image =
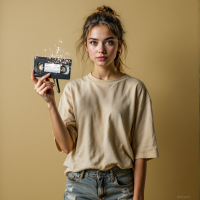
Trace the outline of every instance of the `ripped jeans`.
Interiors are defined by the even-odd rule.
[[[64,195],[64,200],[132,200],[134,192],[134,177],[132,168],[128,169],[122,169],[116,166],[111,169],[105,171],[93,169],[89,169],[78,172],[69,172]]]

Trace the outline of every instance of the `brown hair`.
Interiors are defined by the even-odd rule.
[[[86,61],[88,60],[89,56],[86,52],[84,45],[85,42],[87,42],[87,37],[90,30],[95,26],[100,25],[104,25],[106,26],[112,31],[119,41],[123,39],[122,47],[117,53],[115,58],[114,60],[114,64],[119,72],[124,72],[124,70],[122,66],[123,65],[127,67],[122,61],[122,55],[125,59],[127,55],[127,47],[124,36],[126,32],[124,31],[120,17],[114,10],[107,6],[103,5],[103,6],[97,8],[95,12],[87,17],[85,21],[84,25],[82,29],[82,34],[80,38],[76,43],[76,53],[78,57],[81,56],[81,60],[84,65],[85,65]]]

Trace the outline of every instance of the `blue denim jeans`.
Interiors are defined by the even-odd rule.
[[[134,177],[132,168],[128,169],[122,169],[116,166],[111,169],[105,171],[93,169],[89,169],[78,172],[69,172],[64,196],[64,200],[132,200],[134,192]]]

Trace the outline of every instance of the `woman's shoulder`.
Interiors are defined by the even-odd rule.
[[[65,92],[67,89],[68,91],[74,89],[78,88],[84,84],[82,83],[86,81],[86,76],[83,77],[79,78],[78,78],[71,80],[69,80],[66,84],[64,88]]]
[[[127,74],[128,76],[127,82],[133,86],[133,85],[138,89],[146,89],[146,86],[142,80],[133,76]]]
[[[151,98],[148,90],[145,83],[140,79],[129,75],[129,79],[128,80],[131,86],[131,89],[133,89],[134,95],[135,93],[139,102],[141,101],[141,104],[147,101],[151,100]]]

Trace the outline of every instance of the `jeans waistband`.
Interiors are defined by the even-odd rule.
[[[132,168],[126,169],[121,169],[120,167],[116,166],[112,167],[111,169],[107,170],[91,169],[87,169],[82,171],[80,177],[82,179],[85,173],[89,172],[90,173],[96,176],[97,176],[98,180],[99,178],[102,174],[103,172],[103,174],[110,173],[113,183],[114,181],[115,173],[119,172],[117,171],[126,170],[132,170]]]
[[[105,170],[93,169],[87,169],[83,171],[93,173],[95,174],[99,172],[107,173],[111,172],[111,169],[114,174],[115,173],[119,172],[117,171],[126,170],[131,170],[131,168],[129,169],[121,169],[120,167],[116,166],[112,167],[112,168],[108,170],[103,171]]]

